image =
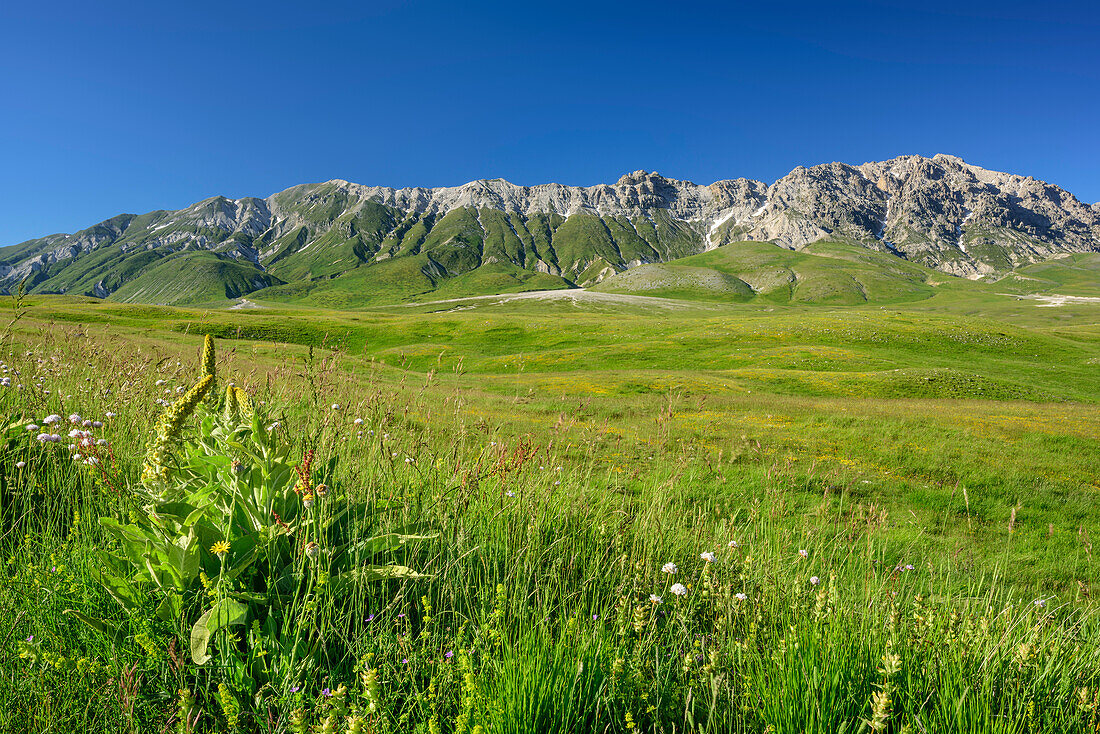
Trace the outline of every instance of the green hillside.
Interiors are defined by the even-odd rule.
[[[710,301],[744,301],[758,300],[779,304],[810,304],[851,305],[870,302],[887,303],[918,300],[930,297],[934,291],[933,282],[949,277],[894,256],[839,242],[818,242],[800,251],[791,251],[769,242],[738,242],[704,253],[664,263],[643,265],[615,275],[594,287],[596,291]]]
[[[111,295],[111,300],[141,303],[166,304],[197,304],[234,299],[260,288],[281,283],[278,279],[259,270],[253,265],[207,252],[188,252],[179,256],[160,259],[145,269],[135,278],[128,281]]]

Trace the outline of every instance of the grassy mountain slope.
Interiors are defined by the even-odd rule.
[[[159,304],[198,304],[237,298],[255,290],[280,283],[279,279],[260,271],[249,263],[245,263],[209,252],[189,252],[178,256],[163,258],[143,270],[136,278],[129,280],[111,295],[111,300]]]
[[[849,305],[869,302],[886,303],[917,300],[929,297],[934,291],[928,280],[939,273],[896,257],[841,242],[818,242],[800,251],[791,251],[767,242],[738,242],[704,253],[664,263],[643,265],[618,274],[593,287],[598,291],[711,301],[746,301],[757,299],[779,304],[810,303]]]

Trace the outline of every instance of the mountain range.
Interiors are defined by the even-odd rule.
[[[800,167],[772,184],[741,178],[701,185],[638,170],[613,184],[584,187],[549,184],[521,187],[500,179],[474,181],[458,187],[398,189],[366,186],[339,180],[296,186],[263,199],[212,197],[180,210],[118,215],[74,234],[55,234],[0,248],[0,287],[12,292],[21,283],[28,292],[77,294],[147,303],[208,303],[253,293],[276,300],[309,300],[337,306],[442,293],[457,295],[502,291],[592,286],[638,266],[672,261],[745,242],[768,243],[783,250],[812,252],[814,243],[838,243],[963,278],[993,280],[1017,268],[1071,253],[1100,252],[1100,204],[1084,204],[1062,189],[1034,178],[986,170],[940,153],[930,158],[913,155],[855,166],[842,163]]]

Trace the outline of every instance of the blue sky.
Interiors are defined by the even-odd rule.
[[[78,230],[117,213],[179,208],[211,195],[265,196],[294,184],[340,178],[371,184],[443,186],[499,176],[520,184],[609,182],[640,168],[702,183],[743,176],[771,182],[794,167],[838,160],[855,163],[913,153],[952,152],[975,164],[1050,180],[1090,203],[1100,200],[1100,9],[1092,2],[724,2],[720,3],[482,2],[149,3],[35,3],[13,0],[0,7],[0,246],[53,232]]]

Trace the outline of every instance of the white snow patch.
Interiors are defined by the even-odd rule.
[[[719,216],[709,228],[705,237],[705,250],[711,250],[716,248],[717,246],[713,244],[712,236],[719,227],[733,217],[735,213],[735,209],[730,209],[729,211]]]
[[[757,217],[763,214],[769,204],[766,201],[761,207],[752,213],[751,217]]]

